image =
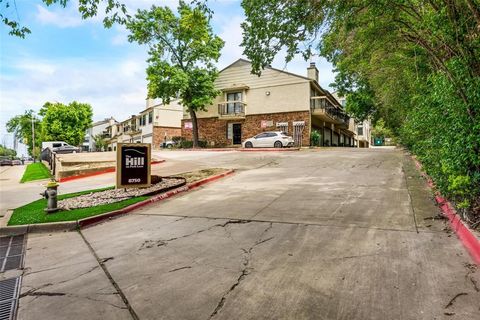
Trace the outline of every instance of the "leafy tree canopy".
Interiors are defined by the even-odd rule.
[[[32,126],[35,132],[35,146],[40,148],[42,139],[41,136],[41,131],[42,125],[40,120],[34,114],[33,110],[26,110],[23,115],[18,115],[12,118],[7,122],[6,127],[8,132],[14,133],[19,142],[26,144],[28,149],[29,154],[33,155],[32,137]]]
[[[287,50],[287,61],[300,52],[306,58],[317,52],[332,62],[337,73],[333,86],[347,97],[347,110],[358,118],[363,118],[369,115],[384,119],[385,128],[392,129],[423,163],[426,170],[434,179],[439,190],[456,202],[465,219],[475,225],[480,226],[480,4],[480,0],[433,0],[425,1],[403,0],[380,1],[372,0],[341,0],[337,1],[321,0],[243,0],[241,5],[245,8],[246,21],[243,25],[245,54],[252,60],[254,73],[259,74],[265,66],[269,65],[280,51]]]
[[[2,145],[0,145],[0,156],[5,156],[10,158],[15,157],[17,153],[16,152],[15,150],[8,148]]]
[[[186,106],[192,118],[194,142],[194,146],[198,147],[198,132],[196,116],[196,111],[205,109],[220,92],[214,87],[214,82],[218,75],[215,65],[219,58],[224,41],[213,33],[210,23],[210,12],[205,6],[198,4],[191,6],[180,0],[177,15],[169,8],[152,6],[150,10],[138,10],[134,17],[127,22],[127,27],[130,31],[129,41],[147,45],[149,57],[147,70],[148,94],[149,98],[161,98],[164,103],[169,103],[172,98],[179,98],[182,105]]]
[[[64,141],[72,145],[77,146],[81,144],[84,139],[86,129],[90,127],[92,123],[92,117],[93,113],[92,108],[89,104],[73,101],[67,105],[60,103],[52,103],[48,102],[40,109],[39,114],[43,117],[42,122],[42,135],[43,141]]]
[[[129,16],[128,17],[126,6],[119,1],[115,0],[77,0],[78,4],[78,10],[83,20],[97,15],[100,6],[105,13],[103,21],[105,27],[109,28],[115,23],[123,24]],[[15,14],[16,10],[16,0],[0,0],[0,19],[9,30],[9,34],[15,36],[23,38],[28,34],[32,31],[26,26],[22,25],[18,19],[18,15]],[[64,8],[66,7],[71,0],[42,0],[43,3],[48,6],[57,4]]]

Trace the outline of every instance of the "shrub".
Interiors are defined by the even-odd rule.
[[[181,136],[173,136],[172,139],[173,142],[177,144],[179,144],[181,141],[186,140]]]
[[[321,137],[319,132],[315,130],[314,129],[311,133],[310,137],[311,145],[314,146],[319,146],[320,144],[320,139]]]
[[[193,148],[193,141],[189,140],[181,140],[179,146],[179,148],[187,149],[189,148]],[[206,148],[207,146],[207,141],[199,140],[199,147],[202,148]]]

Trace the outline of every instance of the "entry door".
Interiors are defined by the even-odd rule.
[[[235,123],[232,125],[233,133],[233,144],[236,145],[241,144],[241,124]]]

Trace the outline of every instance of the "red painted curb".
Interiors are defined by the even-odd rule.
[[[287,152],[298,151],[301,149],[299,148],[241,148],[243,149],[239,149],[236,151],[245,152]]]
[[[171,197],[177,194],[182,193],[200,186],[207,183],[212,182],[226,176],[234,173],[234,170],[230,170],[223,173],[203,179],[187,185],[174,189],[140,202],[131,205],[122,209],[106,213],[96,216],[85,218],[77,221],[78,227],[80,228],[94,225],[102,222],[107,219],[117,216],[126,214],[134,210],[152,203],[158,202]]]
[[[440,207],[444,215],[448,218],[451,228],[456,232],[457,236],[461,241],[468,251],[477,265],[480,265],[480,240],[473,234],[472,230],[468,228],[460,218],[449,202],[439,196],[435,196],[436,200]]]
[[[202,151],[223,152],[232,151],[243,152],[273,152],[271,151],[279,152],[294,151],[298,151],[301,149],[299,148],[242,148],[238,147],[240,148],[203,148],[179,149],[171,150],[174,151]]]
[[[208,177],[204,179],[188,184],[189,189],[193,189],[198,187],[202,185],[219,179],[226,176],[234,173],[234,170],[229,170],[225,172],[214,176]]]
[[[457,236],[469,253],[476,264],[480,266],[480,240],[476,237],[471,229],[462,221],[454,208],[449,201],[444,198],[437,192],[435,194],[435,199],[441,210],[444,216],[446,216],[449,222],[451,227],[455,232]],[[433,189],[435,186],[431,178],[425,173],[421,171],[422,176],[426,178],[428,186]],[[422,167],[420,162],[414,157],[413,158],[415,164],[420,171]]]
[[[57,181],[60,182],[66,182],[79,179],[95,176],[103,174],[115,172],[117,168],[113,167],[111,167],[106,169],[94,172],[77,175],[61,178]],[[155,161],[152,161],[151,165],[162,163],[166,161],[164,160],[159,160]]]

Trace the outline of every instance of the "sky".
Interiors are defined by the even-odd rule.
[[[78,12],[77,0],[71,0],[66,9],[56,4],[47,7],[41,0],[10,0],[16,4],[2,12],[28,26],[32,32],[23,39],[8,35],[8,29],[2,24],[0,28],[0,143],[12,147],[14,137],[6,132],[6,122],[12,117],[30,109],[38,111],[46,101],[57,101],[63,103],[74,101],[89,103],[93,107],[95,121],[113,116],[120,121],[144,109],[147,90],[145,76],[147,53],[146,47],[127,42],[128,33],[124,27],[116,25],[109,29],[104,28],[101,15],[83,21]],[[240,24],[245,18],[240,0],[210,0],[209,5],[214,11],[212,23],[214,32],[226,42],[217,66],[220,69],[243,57],[240,45],[242,38],[242,30]],[[147,9],[153,4],[160,6],[168,6],[175,10],[178,2],[174,0],[122,0],[131,15],[138,9]],[[271,67],[306,76],[306,69],[309,63],[298,57],[285,66],[284,55],[278,55]],[[331,64],[322,58],[313,58],[319,70],[319,83],[323,87],[328,89],[334,78]],[[20,154],[25,152],[21,147]]]

